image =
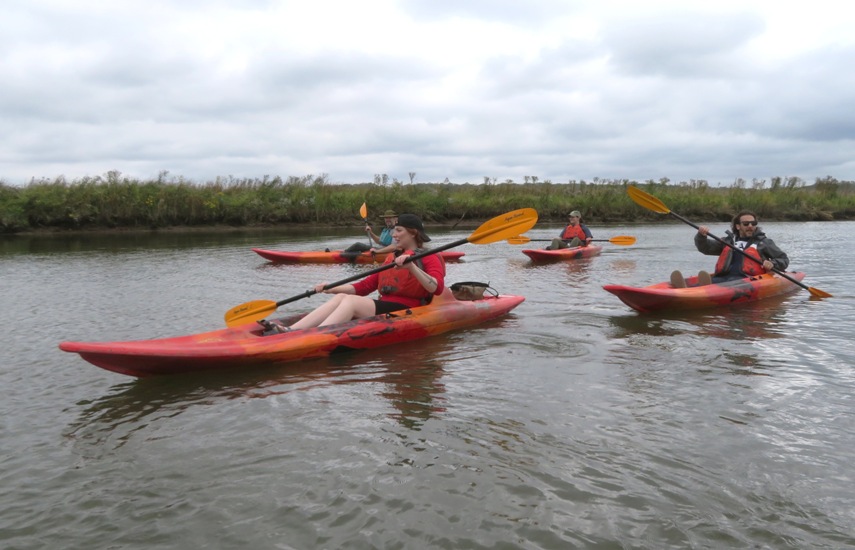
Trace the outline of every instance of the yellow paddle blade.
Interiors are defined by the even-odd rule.
[[[529,238],[524,236],[515,236],[507,239],[507,243],[515,245],[526,244],[533,240]]]
[[[670,214],[670,209],[665,204],[655,197],[641,190],[634,186],[628,186],[627,191],[631,199],[642,207],[661,214]]]
[[[636,238],[633,236],[628,236],[622,235],[624,236],[616,236],[609,239],[608,240],[610,243],[622,246],[627,246],[632,245],[636,243]]]
[[[538,216],[537,212],[532,208],[524,208],[509,212],[494,218],[483,224],[472,234],[467,239],[470,243],[477,244],[487,244],[511,238],[527,231],[533,227],[537,222]]]
[[[227,326],[231,327],[262,319],[277,309],[276,302],[268,300],[257,300],[244,303],[231,309],[225,313],[224,318]]]
[[[814,287],[807,287],[811,295],[815,297],[822,298],[832,297],[832,294],[816,288]]]
[[[360,217],[364,218],[362,219],[367,219],[368,215],[367,208],[365,201],[361,206],[359,210]]]

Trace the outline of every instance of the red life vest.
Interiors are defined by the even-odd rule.
[[[424,304],[430,303],[432,296],[410,272],[407,268],[392,268],[378,273],[378,290],[382,299],[386,296],[397,296],[410,298],[419,300]],[[420,269],[424,269],[421,259],[414,261]],[[394,255],[390,254],[385,263],[391,263],[394,259]],[[424,252],[424,250],[417,250],[409,254],[419,253]],[[440,261],[444,266],[444,260],[442,256],[438,256]]]
[[[571,240],[575,237],[577,237],[581,240],[583,244],[587,244],[586,243],[587,236],[581,226],[578,224],[574,226],[568,225],[565,229],[561,237],[562,240],[567,241]]]
[[[766,272],[762,265],[763,262],[755,243],[743,250],[747,256],[742,258],[742,272],[747,276],[756,276]],[[722,251],[718,258],[715,268],[715,274],[721,274],[729,270],[734,254],[739,254],[726,246]]]

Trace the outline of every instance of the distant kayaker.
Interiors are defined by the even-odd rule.
[[[724,244],[708,236],[710,228],[700,225],[694,239],[695,247],[703,254],[719,256],[712,277],[706,270],[698,273],[698,285],[717,283],[758,275],[775,269],[784,270],[789,266],[788,256],[759,228],[756,213],[749,211],[741,211],[732,218],[732,228],[722,240],[745,252],[750,258],[745,257]],[[674,271],[671,276],[671,284],[676,288],[686,288],[686,283],[680,271]]]
[[[430,302],[433,296],[441,294],[444,289],[445,264],[439,254],[427,255],[413,262],[404,263],[408,255],[424,252],[424,243],[430,241],[419,218],[412,214],[400,214],[391,232],[393,241],[399,251],[386,257],[384,265],[394,262],[397,266],[370,275],[358,282],[339,286],[324,290],[327,283],[319,283],[314,288],[315,292],[336,295],[288,328],[274,322],[264,321],[266,328],[281,332],[328,325],[424,305]],[[380,294],[379,299],[373,299],[366,296],[376,290]]]
[[[547,250],[555,250],[567,248],[573,248],[582,246],[586,246],[592,241],[593,237],[591,232],[586,225],[581,223],[581,213],[577,209],[568,214],[569,223],[562,231],[559,237],[552,240],[551,245],[547,247]]]
[[[377,244],[377,247],[371,246],[361,242],[357,242],[345,249],[346,252],[362,252],[371,251],[385,253],[395,249],[392,246],[392,232],[397,220],[397,214],[392,210],[386,210],[381,217],[384,219],[384,226],[379,236],[374,232],[370,224],[366,223],[365,230],[370,240]]]

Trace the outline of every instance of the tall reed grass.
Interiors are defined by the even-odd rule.
[[[525,207],[536,208],[541,220],[564,220],[569,210],[580,210],[586,223],[638,222],[662,217],[632,203],[625,190],[628,185],[638,185],[684,216],[700,220],[727,220],[740,209],[754,209],[763,220],[830,220],[855,219],[855,185],[829,177],[819,178],[811,185],[797,178],[772,178],[771,182],[735,180],[729,187],[714,187],[699,179],[673,184],[665,178],[658,181],[601,180],[555,183],[527,177],[525,183],[497,182],[486,177],[484,184],[412,183],[376,178],[374,182],[357,184],[331,184],[327,175],[280,178],[266,176],[254,179],[222,178],[200,184],[162,174],[157,179],[142,181],[122,176],[119,172],[68,181],[63,178],[34,180],[21,188],[0,182],[0,232],[12,233],[36,230],[191,227],[196,226],[250,226],[288,224],[317,224],[340,225],[361,223],[357,210],[364,201],[372,218],[387,210],[417,213],[429,222],[480,222],[510,210]]]

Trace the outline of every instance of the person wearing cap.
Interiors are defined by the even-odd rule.
[[[587,246],[593,238],[592,234],[588,227],[581,223],[581,214],[577,209],[568,214],[569,223],[562,231],[559,237],[552,240],[552,244],[546,248],[549,250],[555,250],[567,248],[573,248],[583,246]]]
[[[370,225],[366,224],[365,230],[373,242],[375,242],[383,248],[392,244],[392,231],[397,221],[397,214],[391,209],[385,211],[382,216],[384,222],[384,226],[379,236],[374,233]]]
[[[431,254],[411,262],[404,262],[408,257],[425,251],[423,244],[431,240],[425,232],[422,221],[414,214],[401,214],[392,230],[393,243],[396,247],[396,254],[388,255],[384,265],[394,263],[395,267],[372,274],[353,284],[347,284],[324,290],[327,283],[319,283],[314,288],[315,292],[334,294],[332,298],[289,327],[273,325],[278,332],[329,325],[424,305],[430,302],[433,296],[441,294],[444,290],[445,264],[439,254]],[[367,296],[374,291],[379,291],[379,299],[372,299]]]
[[[719,257],[712,275],[705,271],[700,271],[697,278],[697,285],[701,286],[754,276],[776,269],[785,270],[789,264],[788,256],[770,239],[765,234],[758,225],[758,219],[755,213],[745,210],[734,216],[731,222],[731,231],[727,231],[727,236],[722,240],[746,253],[747,257],[734,251],[731,247],[709,237],[709,227],[699,226],[693,242],[700,253]],[[681,271],[674,271],[671,275],[672,287],[684,289],[687,285]]]
[[[370,224],[366,222],[365,230],[370,240],[376,243],[378,247],[369,246],[361,242],[354,243],[344,250],[347,252],[362,252],[369,251],[373,253],[387,253],[394,250],[392,235],[392,231],[397,221],[397,214],[390,209],[385,211],[382,215],[384,222],[384,226],[379,235],[375,234]]]

